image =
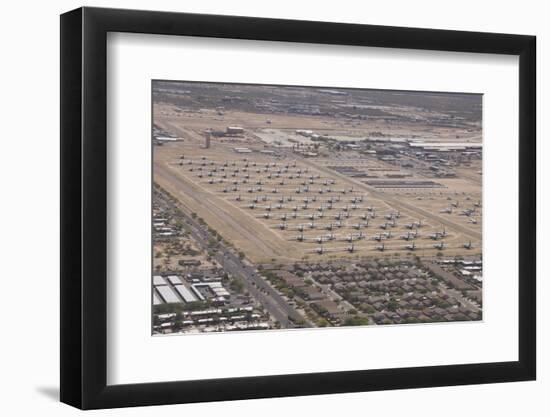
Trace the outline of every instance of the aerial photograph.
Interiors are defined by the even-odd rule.
[[[152,335],[213,333],[252,330],[280,330],[340,327],[472,322],[482,320],[482,104],[483,94],[462,93],[152,80],[152,150],[152,299]]]

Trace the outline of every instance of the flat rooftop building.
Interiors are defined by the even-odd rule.
[[[159,296],[158,295],[156,291],[154,291],[153,294],[153,304],[155,305],[159,305],[163,303]]]
[[[230,126],[226,128],[226,134],[232,135],[243,134],[244,132],[244,128],[235,126]]]
[[[159,275],[155,275],[154,277],[153,275],[153,284],[156,286],[162,285],[166,285],[166,282],[163,277]]]
[[[182,139],[175,137],[161,136],[157,136],[154,138],[158,141],[165,142],[172,142],[181,140]]]
[[[452,150],[457,149],[461,150],[466,149],[482,149],[483,145],[479,142],[412,142],[408,144],[414,148],[421,148],[434,150],[439,148],[448,149]]]
[[[179,294],[186,303],[194,302],[198,300],[195,296],[186,286],[182,285],[177,285],[174,287]]]
[[[173,291],[169,286],[158,286],[156,288],[163,300],[167,303],[179,303],[181,302],[174,292]]]
[[[233,148],[235,152],[240,153],[249,153],[253,152],[248,148],[244,147],[237,147]]]

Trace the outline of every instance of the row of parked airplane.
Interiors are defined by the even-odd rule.
[[[417,249],[429,249],[433,248],[439,250],[444,250],[447,246],[442,242],[438,243],[431,246],[417,246],[415,242],[413,242],[410,244],[399,246],[392,245],[391,248],[386,246],[384,242],[374,248],[379,251],[383,251],[387,249],[391,249],[393,250],[403,248],[410,251],[414,251]],[[321,255],[325,253],[332,252],[341,252],[346,251],[351,253],[356,251],[357,249],[352,242],[351,245],[346,247],[333,247],[327,248],[321,245],[312,251]],[[462,246],[466,249],[470,249],[473,247],[471,241],[469,241]]]
[[[305,225],[301,224],[296,226],[295,230],[302,232],[301,234],[296,236],[295,240],[302,242],[307,241],[315,241],[321,244],[323,241],[336,240],[345,240],[349,241],[366,239],[367,235],[360,231],[357,233],[351,233],[338,239],[336,237],[333,233],[316,237],[305,237],[303,233],[304,229],[308,228],[311,229],[315,228],[314,224],[310,223]],[[374,234],[371,239],[379,242],[385,240],[390,240],[393,236],[391,232],[389,232]],[[417,229],[415,232],[408,232],[399,236],[399,239],[409,241],[413,241],[420,237]],[[437,231],[426,236],[433,240],[440,240],[448,235],[444,227],[441,231]],[[342,227],[339,223],[334,224],[330,223],[331,224],[325,225],[325,229],[332,231],[336,227]],[[286,229],[286,225],[281,224],[278,228]]]
[[[478,206],[474,205],[474,207],[461,210],[459,214],[462,215],[470,217],[471,216],[475,214],[476,214],[477,208]],[[458,206],[451,205],[447,207],[440,210],[440,213],[452,214],[453,212],[453,207],[455,208]]]
[[[301,199],[305,203],[314,202],[319,202],[334,203],[342,201],[341,196],[333,196],[325,198],[314,196],[309,197],[307,196]],[[265,193],[264,195],[257,195],[252,199],[250,201],[255,204],[259,203],[261,201],[265,202],[272,201],[271,197]],[[296,198],[292,195],[286,196],[281,196],[274,200],[280,203],[298,201],[300,201],[300,199]],[[355,204],[359,203],[363,201],[363,196],[356,196],[349,199],[349,203]],[[241,194],[235,197],[235,201],[240,202],[244,200]]]
[[[316,213],[314,212],[310,213],[298,214],[296,210],[292,212],[280,214],[277,218],[283,222],[274,226],[280,230],[284,230],[292,228],[301,228],[302,231],[305,227],[313,229],[325,227],[330,230],[335,227],[343,227],[342,220],[351,218],[349,212],[340,212],[331,216],[325,216],[323,211]],[[365,214],[358,217],[352,217],[360,219],[357,223],[348,224],[344,225],[358,230],[369,227],[369,223],[373,216]],[[421,220],[405,225],[407,229],[416,231],[414,233],[408,232],[406,236],[418,236],[418,229],[423,226]],[[285,222],[291,219],[308,219],[312,221],[308,224],[290,225]],[[384,223],[377,225],[381,229],[386,230],[390,227],[396,227],[395,219],[394,221]],[[315,220],[322,219],[326,217],[336,220],[325,224],[321,223],[314,223]],[[270,219],[276,217],[269,211],[262,214],[260,217]],[[444,232],[430,235],[434,240],[445,236]]]
[[[208,178],[208,184],[221,184],[226,182],[226,180],[233,178],[232,182],[238,184],[245,184],[252,183],[258,186],[267,185],[277,185],[281,186],[292,185],[296,185],[295,183],[291,183],[286,180],[293,180],[295,176],[290,174],[286,179],[277,174],[273,176],[269,175],[264,178],[269,179],[277,178],[277,181],[269,181],[258,179],[255,180],[251,178],[250,174],[236,175],[239,173],[235,172],[229,174],[225,172],[217,176],[210,172],[205,174],[201,171],[196,174],[196,178]],[[306,180],[301,181],[298,185],[304,186],[303,192],[309,192],[309,185],[322,185],[330,188],[318,188],[317,191],[320,194],[334,192],[345,194],[354,190],[350,189],[336,189],[334,190],[328,186],[336,184],[335,180],[324,180],[316,181],[310,178]],[[191,167],[188,171],[192,172],[195,170]],[[296,178],[301,178],[297,174]]]
[[[353,188],[348,188],[338,189],[334,190],[330,188],[324,188],[326,189],[318,188],[317,193],[321,195],[327,193],[338,193],[343,195],[347,195],[349,193],[354,193]],[[264,184],[256,184],[256,187],[250,187],[244,191],[250,194],[257,192],[266,192],[262,186]],[[225,193],[230,191],[235,192],[240,191],[240,188],[238,186],[239,182],[233,180],[233,188],[226,187],[218,191]],[[295,194],[309,193],[311,189],[307,185],[303,187],[298,187],[293,190]],[[281,192],[287,192],[290,190],[282,190],[278,188],[272,188],[266,191],[272,194],[278,194]],[[208,182],[210,185],[215,183],[214,179],[210,179]],[[249,183],[243,180],[239,183],[244,184]],[[224,181],[218,181],[219,184]]]
[[[207,160],[204,156],[199,159],[201,160],[186,159],[184,154],[181,154],[179,160],[179,164],[184,164],[184,160],[187,165],[210,166],[219,166],[224,168],[241,166],[237,165],[237,161],[224,161],[223,163],[215,162],[211,160]],[[274,162],[259,163],[254,161],[249,161],[246,157],[242,161],[242,166],[246,168],[251,167],[262,166],[265,168],[271,168],[288,169],[297,167],[296,161],[280,165]],[[297,170],[301,173],[306,173],[310,170],[306,167],[304,168],[300,168]]]
[[[286,204],[282,203],[262,205],[259,205],[255,203],[250,203],[248,206],[249,209],[253,210],[257,208],[262,208],[269,212],[275,209],[279,209],[288,208],[295,212],[299,210],[306,210],[310,209],[315,210],[322,212],[325,210],[338,210],[346,212],[349,218],[349,211],[354,210],[362,208],[354,204],[342,206],[334,206],[332,202],[315,207],[310,207],[308,201],[301,204],[288,207]],[[368,216],[374,218],[376,215],[375,211]],[[362,217],[366,217],[365,213]]]

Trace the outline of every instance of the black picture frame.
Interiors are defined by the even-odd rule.
[[[335,393],[533,380],[536,376],[536,121],[536,38],[532,36],[425,29],[209,15],[94,8],[84,7],[61,15],[61,302],[61,401],[82,409],[90,409]],[[108,386],[106,382],[107,368],[107,276],[106,272],[107,216],[107,180],[106,41],[108,32],[121,32],[346,45],[515,55],[519,56],[519,315],[519,361],[388,369],[249,377]]]

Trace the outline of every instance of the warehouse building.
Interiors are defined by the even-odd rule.
[[[244,134],[244,128],[235,126],[230,126],[226,128],[226,135],[240,135]]]
[[[169,286],[165,285],[161,286],[156,287],[156,289],[159,293],[163,300],[167,303],[178,303],[182,302],[180,300]]]
[[[197,297],[184,285],[177,285],[174,287],[178,293],[186,303],[190,303],[193,302],[198,301]]]

